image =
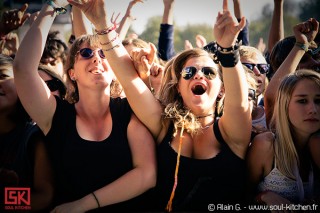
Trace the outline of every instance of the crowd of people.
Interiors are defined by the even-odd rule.
[[[316,212],[320,210],[320,44],[319,20],[311,18],[293,26],[293,35],[283,37],[283,0],[274,0],[274,9],[267,46],[250,46],[248,21],[242,14],[240,0],[233,0],[234,14],[230,12],[229,0],[223,0],[223,6],[217,15],[213,28],[214,41],[207,42],[201,34],[197,36],[196,48],[186,40],[184,51],[175,51],[173,36],[174,32],[173,17],[175,0],[163,0],[163,16],[160,27],[158,44],[153,44],[127,32],[135,18],[131,13],[132,7],[144,0],[131,0],[123,18],[118,22],[119,15],[109,14],[107,1],[101,0],[48,0],[36,14],[27,14],[27,3],[21,8],[6,11],[0,21],[1,41],[0,68],[0,212],[6,209],[5,187],[26,187],[31,189],[30,210],[36,212],[70,213],[91,212],[206,212],[212,210],[212,205],[225,205],[230,210],[247,210],[248,205],[274,207],[281,212],[283,205],[295,204]],[[67,44],[58,37],[59,32],[50,30],[56,17],[66,12],[66,7],[71,4],[72,35]],[[32,23],[22,40],[12,34],[28,20],[32,18]]]

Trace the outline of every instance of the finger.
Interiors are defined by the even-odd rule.
[[[30,19],[31,14],[29,13],[25,13],[27,14],[24,14],[23,18],[21,20],[21,24],[22,26],[29,17]]]
[[[223,11],[228,11],[228,0],[224,0],[223,3]]]
[[[246,18],[244,17],[242,17],[240,23],[239,21],[238,30],[240,31],[245,27],[246,23]]]
[[[149,43],[150,47],[150,53],[148,55],[148,60],[150,64],[154,61],[156,54],[157,49],[156,48],[154,44],[153,43]]]
[[[28,4],[26,3],[21,7],[20,11],[24,13],[27,9],[28,8]]]

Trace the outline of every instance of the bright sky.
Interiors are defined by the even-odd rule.
[[[180,26],[184,26],[188,24],[198,24],[205,23],[213,25],[215,19],[218,11],[222,9],[222,4],[223,0],[175,0],[174,19],[176,24]],[[144,0],[144,3],[137,3],[132,10],[132,15],[138,19],[133,23],[132,27],[139,35],[144,29],[148,19],[154,16],[162,16],[163,10],[163,0]],[[270,3],[272,9],[274,0],[241,0],[241,7],[243,15],[250,21],[255,19],[260,16],[263,6]],[[126,10],[128,5],[131,0],[107,0],[107,5],[110,18],[113,11],[117,14],[120,12],[121,13],[119,18],[123,16]],[[229,7],[233,12],[233,0],[228,0]],[[303,0],[294,0],[300,2]]]

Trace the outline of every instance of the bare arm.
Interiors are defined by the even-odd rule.
[[[242,16],[242,12],[240,4],[240,0],[233,0],[234,8],[234,14],[237,19],[241,19],[243,15]]]
[[[249,109],[248,94],[248,86],[246,80],[245,72],[239,60],[234,67],[222,67],[222,70],[224,82],[225,92],[224,111],[219,123],[219,126],[223,137],[234,152],[243,158],[244,158],[244,154],[250,140],[251,128],[251,113]],[[245,18],[243,17],[239,23],[234,19],[229,10],[227,0],[223,0],[223,11],[218,13],[217,19],[214,28],[214,34],[217,44],[223,48],[227,48],[235,45],[237,37],[240,31],[245,25]]]
[[[82,12],[79,8],[75,7],[72,8],[73,17],[72,26],[74,34],[76,38],[80,37],[82,35],[90,34],[94,33],[92,31],[91,23]]]
[[[273,109],[276,93],[281,82],[285,76],[296,71],[301,59],[305,53],[305,50],[295,45],[289,54],[273,76],[266,90],[264,99],[266,116],[268,126],[273,113]],[[309,42],[313,41],[318,31],[319,23],[314,19],[310,19],[306,22],[295,25],[293,30],[295,35],[296,41],[307,46],[309,45]]]
[[[124,90],[129,103],[136,115],[151,132],[154,137],[158,136],[161,130],[161,120],[162,108],[160,104],[145,84],[139,77],[128,53],[119,40],[111,41],[116,37],[116,32],[114,31],[107,34],[99,36],[100,42],[105,43],[112,41],[110,44],[102,47],[104,50],[111,49],[107,51],[104,51],[109,63],[121,84]],[[78,6],[83,11],[84,11],[89,20],[94,24],[96,30],[101,30],[106,29],[112,26],[107,16],[107,12],[104,7],[106,2],[102,0],[90,0],[83,4],[79,4],[75,1],[68,1],[75,6]]]
[[[128,132],[127,130],[128,139],[131,150],[134,168],[113,182],[95,191],[95,195],[101,207],[125,201],[135,197],[141,194],[150,188],[155,186],[156,182],[156,171],[155,148],[155,143],[150,133],[142,123],[133,114],[131,120],[128,126]],[[60,205],[54,209],[58,212],[84,212],[98,207],[97,202],[91,193],[81,199],[73,202]]]
[[[37,18],[29,29],[21,43],[16,55],[13,68],[14,70],[14,77],[17,91],[24,108],[45,134],[47,134],[50,129],[53,116],[56,106],[56,102],[54,96],[51,95],[50,91],[38,73],[38,67],[45,44],[48,33],[56,15],[53,8],[47,4],[44,4]]]
[[[120,23],[118,28],[117,31],[119,33],[119,37],[122,41],[126,36],[128,31],[132,23],[135,19],[132,15],[131,12],[132,8],[135,4],[139,2],[143,3],[143,0],[131,0],[127,8],[126,12]]]
[[[283,6],[284,0],[274,0],[274,9],[272,19],[271,27],[269,31],[268,42],[268,52],[271,53],[272,49],[276,43],[284,38],[284,30],[283,11]]]

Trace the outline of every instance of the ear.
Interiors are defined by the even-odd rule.
[[[69,71],[68,69],[68,73],[71,80],[74,81],[76,80],[75,76],[75,72],[74,69],[70,69]]]
[[[224,98],[223,97],[225,93],[225,88],[222,86],[221,85],[220,91],[218,95],[218,99]]]

